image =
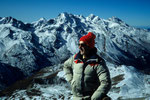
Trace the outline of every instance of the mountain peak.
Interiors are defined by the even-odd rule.
[[[25,28],[25,24],[23,22],[16,19],[10,16],[8,17],[4,17],[0,19],[0,24],[11,24],[13,26],[24,30]]]
[[[118,22],[116,23],[120,22],[123,22],[120,18],[113,16],[113,17],[108,19],[109,21]]]
[[[23,22],[16,19],[10,16],[9,17],[5,17],[1,18],[0,23],[1,24],[12,24],[14,26],[18,24],[25,24]]]
[[[57,18],[56,18],[59,23],[65,23],[69,21],[69,22],[73,20],[71,19],[75,17],[73,14],[69,14],[65,12],[60,14],[59,14]]]
[[[85,18],[90,21],[91,21],[91,20],[95,22],[95,21],[99,21],[101,19],[99,17],[94,15],[95,14],[91,14],[87,17]]]
[[[46,19],[42,17],[43,18],[41,18],[37,21],[31,23],[34,24],[35,28],[37,26],[41,26],[41,25],[46,23],[48,21]]]
[[[60,13],[58,16],[58,17],[65,18],[69,17],[69,15],[72,15],[67,13],[68,12],[62,12],[64,13]]]
[[[93,20],[96,16],[94,14],[90,14],[87,18],[87,20]]]
[[[92,18],[96,16],[93,14],[91,14],[87,17],[91,17]]]
[[[40,21],[48,21],[43,17],[38,20]]]
[[[10,16],[9,17],[5,17],[1,18],[0,23],[1,24],[6,24],[10,23],[17,22],[17,19],[14,18]]]
[[[120,24],[120,25],[129,26],[128,24],[127,24],[119,18],[114,16],[113,17],[108,19],[110,21]]]

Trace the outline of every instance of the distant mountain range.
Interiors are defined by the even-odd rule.
[[[134,66],[136,69],[144,71],[149,71],[150,67],[150,31],[147,29],[143,29],[132,27],[130,26],[120,19],[115,17],[109,18],[108,20],[102,19],[92,14],[87,17],[80,15],[76,15],[65,13],[61,13],[58,17],[53,19],[47,20],[43,18],[35,22],[31,23],[25,23],[14,18],[10,17],[0,17],[0,88],[1,90],[18,80],[31,75],[39,70],[48,66],[51,66],[62,63],[72,55],[78,52],[78,46],[77,46],[79,38],[84,35],[88,32],[93,32],[96,36],[96,46],[98,50],[99,55],[100,55],[107,61],[117,65],[121,65]]]
[[[132,26],[134,27],[144,29],[150,29],[150,26]]]

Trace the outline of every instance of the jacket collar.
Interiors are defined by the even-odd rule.
[[[82,56],[79,51],[74,57],[74,62],[79,63],[98,63],[103,59],[96,54],[96,52],[94,55],[94,53],[90,56],[89,57],[85,62],[82,58]]]

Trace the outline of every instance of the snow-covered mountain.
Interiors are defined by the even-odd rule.
[[[114,91],[110,92],[111,94],[116,95],[119,93],[124,98],[121,94],[123,92],[127,97],[129,93],[132,93],[136,91],[128,91],[133,88],[135,89],[140,86],[142,87],[144,86],[150,91],[150,86],[148,85],[150,81],[150,76],[145,74],[149,74],[150,66],[150,31],[142,29],[136,28],[130,26],[120,19],[116,17],[109,18],[108,20],[102,19],[92,14],[87,17],[80,15],[76,15],[65,13],[61,13],[58,17],[53,19],[47,20],[42,18],[38,21],[31,23],[26,23],[26,24],[11,17],[0,18],[0,77],[0,88],[1,90],[6,87],[18,80],[28,76],[30,76],[39,70],[48,66],[52,66],[51,69],[55,69],[56,65],[63,63],[67,59],[72,55],[78,52],[78,48],[77,44],[80,37],[86,34],[90,31],[96,35],[96,46],[100,55],[109,63],[113,63],[112,67],[113,66],[118,66],[113,68],[109,67],[112,75],[112,79],[116,80],[115,79],[119,77],[120,81],[116,83],[115,82]],[[140,97],[145,96],[143,97],[149,96],[148,92],[143,90],[143,95],[140,95]],[[141,80],[141,84],[136,86],[133,84],[140,81],[137,80]],[[131,83],[125,87],[125,83],[126,85],[129,80]],[[113,75],[115,70],[119,74]],[[143,76],[147,76],[146,80],[143,80]],[[129,98],[135,98],[136,96],[135,94]],[[123,88],[127,88],[125,92],[124,92]],[[116,84],[120,84],[117,88]],[[128,73],[130,76],[126,77]],[[121,65],[123,67],[117,67]],[[134,72],[134,75],[130,74]],[[136,81],[133,80],[135,77]],[[140,91],[141,87],[137,92]],[[127,68],[123,66],[128,66]],[[129,66],[134,66],[133,68]],[[132,85],[132,81],[134,81]]]

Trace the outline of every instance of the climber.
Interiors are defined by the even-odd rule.
[[[88,34],[80,38],[79,43],[79,52],[72,57],[67,60],[64,64],[64,68],[65,76],[68,82],[71,84],[73,96],[73,100],[112,100],[107,95],[111,87],[111,83],[110,74],[108,69],[105,63],[104,59],[103,59],[97,55],[97,50],[95,46],[95,40],[96,36],[91,32],[88,33]]]

